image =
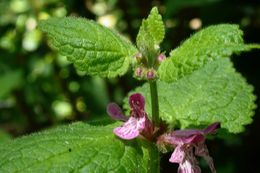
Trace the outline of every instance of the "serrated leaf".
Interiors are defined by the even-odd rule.
[[[112,31],[105,27],[87,19],[70,17],[64,18],[53,18],[40,22],[39,27],[42,31],[46,32],[51,39],[51,43],[53,47],[57,49],[59,53],[67,57],[69,61],[73,62],[78,69],[86,72],[90,75],[99,75],[103,77],[114,77],[118,75],[123,75],[127,70],[131,62],[132,57],[137,51],[135,47],[128,41],[118,34]]]
[[[144,19],[140,28],[139,32],[137,36],[137,44],[138,48],[143,49],[143,47],[147,46],[151,46],[154,47],[155,45],[159,45],[162,41],[164,37],[165,33],[165,30],[161,15],[159,13],[157,8],[155,6],[151,11],[147,19]]]
[[[207,125],[214,122],[219,121],[221,122],[221,127],[232,133],[237,133],[243,131],[245,125],[251,123],[252,119],[253,111],[255,108],[253,90],[252,86],[248,85],[243,77],[235,71],[229,59],[218,59],[218,60],[210,62],[202,68],[184,77],[173,83],[168,83],[160,81],[158,83],[159,107],[160,113],[160,117],[165,121],[171,125],[175,125],[179,123],[181,128],[185,128],[191,126]],[[148,84],[142,87],[137,89],[136,92],[140,92],[144,94],[146,99],[146,109],[150,115],[151,113],[150,93]]]
[[[161,64],[158,70],[159,78],[164,81],[171,82],[175,81],[185,76],[202,67],[208,63],[217,59],[230,57],[234,53],[238,53],[242,51],[246,51],[251,49],[250,45],[244,44],[242,36],[243,34],[238,25],[224,24],[219,25],[211,26],[202,30],[198,32],[192,36],[187,40],[179,47],[174,50],[170,53],[170,57]]]
[[[85,172],[112,173],[145,172],[149,172],[149,164],[158,164],[156,159],[151,162],[149,152],[157,153],[155,147],[151,144],[140,140],[128,141],[124,141],[117,138],[113,135],[112,131],[115,125],[103,126],[92,126],[82,123],[75,123],[68,126],[63,126],[50,130],[17,139],[11,142],[4,143],[0,145],[0,172],[10,173],[11,172],[60,172],[64,173],[69,172]]]

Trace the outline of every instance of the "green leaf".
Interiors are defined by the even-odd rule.
[[[143,49],[145,49],[142,47],[146,47],[151,46],[153,47],[160,44],[161,43],[163,39],[165,34],[165,30],[161,15],[158,12],[158,10],[155,6],[151,11],[147,19],[144,19],[140,28],[139,32],[137,36],[137,44],[138,48]]]
[[[70,17],[64,18],[53,18],[40,22],[39,27],[42,31],[46,32],[51,39],[52,46],[57,49],[59,53],[67,57],[69,61],[73,62],[78,69],[86,72],[90,75],[99,75],[103,77],[114,77],[118,75],[123,75],[128,69],[129,65],[132,61],[132,57],[137,51],[135,47],[131,43],[115,32],[112,31],[105,27],[87,19]]]
[[[204,66],[209,62],[217,60],[221,58],[225,58],[229,57],[234,53],[238,53],[242,51],[246,51],[251,49],[252,47],[249,45],[244,44],[242,36],[243,34],[237,25],[223,24],[212,26],[207,28],[200,31],[187,40],[179,47],[174,50],[170,53],[170,57],[161,64],[158,70],[159,78],[164,81],[171,82],[175,81],[183,77]]]
[[[253,111],[255,108],[255,97],[253,94],[253,87],[247,84],[244,78],[238,73],[234,69],[229,59],[218,59],[218,60],[207,63],[204,67],[192,73],[173,83],[168,83],[160,81],[158,83],[160,118],[173,126],[179,124],[181,128],[186,128],[192,126],[207,125],[214,122],[219,121],[221,122],[221,127],[232,133],[237,133],[243,131],[244,126],[252,122]],[[150,115],[151,113],[151,108],[149,86],[145,85],[142,87],[135,90],[144,94],[146,98],[146,109]]]
[[[0,145],[0,172],[60,172],[64,173],[69,172],[91,172],[105,173],[110,172],[117,173],[140,172],[149,172],[149,164],[158,164],[156,159],[151,161],[149,156],[149,152],[153,154],[157,152],[156,148],[151,144],[140,140],[126,141],[121,140],[115,137],[112,131],[116,124],[107,126],[92,126],[82,123],[75,123],[68,126],[63,126],[50,130],[17,139],[11,142]]]
[[[11,135],[1,129],[0,130],[0,144],[3,142],[7,141],[11,139]]]

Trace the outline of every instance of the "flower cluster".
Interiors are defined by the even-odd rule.
[[[154,80],[158,77],[157,74],[157,69],[159,66],[166,58],[165,54],[162,53],[158,54],[154,63],[153,67],[151,67],[148,65],[148,61],[147,58],[144,57],[142,53],[139,52],[134,56],[137,63],[137,67],[135,67],[134,74],[134,75],[137,79],[144,80]]]
[[[165,133],[161,135],[157,138],[157,146],[160,148],[165,148],[165,146],[170,146],[175,148],[169,160],[170,162],[179,164],[178,173],[200,173],[201,171],[200,167],[198,166],[198,162],[195,156],[199,156],[204,158],[209,166],[212,172],[216,173],[215,166],[214,168],[213,159],[209,155],[208,149],[205,144],[205,137],[206,135],[215,133],[218,128],[220,127],[220,123],[217,122],[210,125],[206,128],[202,130],[193,129],[181,130],[175,130],[169,133]],[[149,119],[147,114],[144,109],[145,107],[145,100],[143,96],[139,93],[134,93],[129,98],[129,105],[131,109],[129,117],[125,116],[122,112],[121,108],[115,103],[110,103],[107,107],[107,112],[112,119],[123,121],[124,124],[114,129],[114,134],[121,138],[126,140],[130,140],[135,138],[141,136],[149,140],[156,138],[154,131],[155,128],[152,123]]]

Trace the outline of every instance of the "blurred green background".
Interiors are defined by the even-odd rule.
[[[46,36],[37,29],[37,21],[51,17],[79,16],[95,20],[104,25],[120,32],[134,42],[142,19],[147,16],[152,6],[158,6],[166,27],[166,36],[162,48],[168,53],[173,48],[177,46],[192,33],[201,28],[212,24],[227,23],[238,23],[244,32],[245,41],[249,43],[260,43],[260,1],[256,0],[168,0],[161,1],[151,0],[80,0],[76,1],[68,0],[61,1],[55,0],[0,0],[0,142],[26,134],[50,127],[79,120],[86,121],[106,116],[106,104],[112,100],[121,104],[126,93],[143,83],[131,78],[131,72],[121,78],[109,79],[102,79],[98,77],[91,77],[77,70],[62,56],[49,48]],[[260,139],[258,132],[260,132],[259,119],[260,112],[257,108],[253,123],[247,127],[246,131],[239,135],[232,135],[226,140],[216,140],[208,142],[210,151],[215,160],[218,173],[238,173],[242,172],[259,173]],[[255,94],[260,96],[260,51],[255,50],[251,52],[232,57],[233,62],[238,70],[247,78],[248,82],[255,86]],[[177,165],[168,163],[170,153],[162,157],[161,164],[162,168],[161,172],[167,172],[177,170]],[[209,172],[208,168],[204,165],[203,172]],[[259,98],[256,104],[260,105]]]

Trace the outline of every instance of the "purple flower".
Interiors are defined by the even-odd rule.
[[[190,129],[186,130],[178,130],[174,131],[171,133],[161,135],[158,139],[157,143],[160,147],[166,144],[169,144],[175,147],[175,149],[170,158],[169,161],[173,163],[179,163],[178,173],[200,173],[201,171],[198,165],[198,162],[195,156],[199,156],[204,158],[209,166],[212,172],[216,173],[215,166],[214,168],[213,160],[209,155],[208,149],[207,148],[205,144],[205,135],[215,133],[218,127],[219,129],[220,125],[221,124],[217,122],[210,125],[206,128],[202,130],[194,130]]]
[[[159,54],[157,58],[158,62],[160,62],[160,63],[166,59],[166,58],[165,54]]]
[[[111,118],[116,120],[127,121],[128,119],[129,118],[125,116],[122,112],[121,108],[115,103],[109,103],[107,107],[107,113],[109,114]]]
[[[150,69],[148,70],[146,76],[147,74],[147,78],[148,80],[152,80],[156,77],[156,73],[154,69]]]
[[[142,75],[143,70],[142,69],[141,67],[137,67],[135,71],[135,75],[138,77],[141,77]]]
[[[140,134],[149,140],[152,136],[153,131],[153,127],[151,121],[149,120],[147,115],[145,111],[144,112],[145,101],[144,97],[140,94],[138,93],[134,93],[136,94],[132,94],[129,98],[129,104],[131,109],[130,116],[129,118],[125,116],[122,112],[121,108],[116,104],[114,103],[110,103],[107,107],[107,112],[110,116],[111,118],[123,121],[125,122],[122,126],[115,128],[113,132],[120,138],[128,140],[133,139],[140,135]]]

